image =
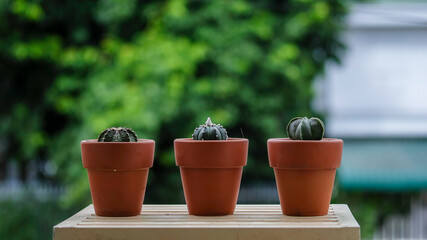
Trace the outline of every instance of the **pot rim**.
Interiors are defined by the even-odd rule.
[[[153,164],[155,148],[155,141],[150,139],[138,139],[138,142],[98,142],[97,139],[81,140],[81,150],[83,167],[87,169],[117,169],[115,170],[134,169],[151,168]]]
[[[107,168],[85,168],[87,169],[96,172],[112,172],[119,173],[128,172],[143,171],[151,169],[149,168],[151,167],[148,167],[144,168],[137,168],[125,169]]]
[[[332,169],[340,167],[342,157],[343,139],[325,138],[321,141],[317,140],[293,140],[289,138],[274,138],[267,141],[267,147],[270,166],[274,168],[289,169],[304,169],[309,170]]]
[[[250,141],[246,138],[229,138],[226,140],[195,140],[191,138],[178,138],[174,140],[174,142],[185,143],[203,144],[208,143],[223,143],[236,142],[234,143],[241,142],[246,142]]]
[[[180,139],[175,139],[174,141],[175,161],[177,166],[191,168],[210,168],[214,169],[223,168],[233,168],[246,166],[249,140],[245,138],[230,138],[227,140],[194,140],[191,138],[182,138]]]
[[[155,143],[155,141],[151,139],[138,139],[138,141],[136,142],[98,142],[98,140],[96,139],[86,139],[88,140],[83,140],[82,139],[81,144],[102,144],[106,145],[117,144],[148,144]]]
[[[324,144],[328,144],[340,142],[343,142],[343,140],[338,138],[323,138],[320,140],[295,140],[288,138],[271,138],[266,142],[288,142],[298,144],[303,144],[308,143],[312,144],[315,143]]]

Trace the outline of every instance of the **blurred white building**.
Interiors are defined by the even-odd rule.
[[[348,28],[343,37],[347,49],[342,57],[342,65],[332,64],[327,66],[324,79],[320,79],[317,83],[317,98],[313,105],[317,110],[327,113],[327,132],[329,136],[344,138],[349,137],[427,137],[427,3],[401,3],[355,5],[351,10],[348,20]]]
[[[348,18],[348,27],[343,36],[347,49],[343,55],[341,65],[331,64],[326,67],[325,78],[316,80],[317,97],[314,102],[314,107],[317,111],[326,113],[327,117],[326,121],[327,135],[331,137],[345,138],[342,163],[337,176],[342,187],[349,190],[385,192],[402,192],[409,191],[424,192],[419,199],[413,199],[408,216],[394,216],[386,219],[385,224],[375,232],[374,239],[427,239],[427,145],[427,3],[411,3],[401,2],[374,3],[354,5]]]

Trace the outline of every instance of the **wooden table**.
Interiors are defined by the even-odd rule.
[[[360,228],[346,204],[331,204],[328,215],[317,217],[294,217],[282,215],[280,205],[237,205],[234,215],[211,217],[204,217],[189,215],[187,211],[186,205],[151,205],[145,204],[140,215],[131,217],[101,217],[94,214],[93,205],[90,205],[68,219],[54,227],[53,234],[54,240],[125,239],[131,240],[136,239],[186,240],[191,239],[210,240],[219,239],[223,240],[268,239],[305,239],[309,240],[316,239],[323,239],[327,240],[340,239],[356,240],[360,239]]]

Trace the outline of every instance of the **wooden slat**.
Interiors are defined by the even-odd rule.
[[[94,214],[93,206],[90,205],[72,217],[54,227],[54,240],[85,239],[140,239],[138,234],[142,234],[150,239],[190,239],[190,235],[199,236],[194,239],[264,239],[270,235],[282,238],[287,233],[291,239],[359,239],[359,227],[346,205],[331,205],[328,215],[315,217],[296,217],[282,215],[280,205],[237,205],[235,215],[205,217],[189,215],[185,205],[143,205],[141,215],[129,217],[101,217]],[[297,238],[303,236],[312,238]],[[244,236],[238,238],[235,236]],[[123,238],[120,236],[128,236]]]
[[[339,224],[338,219],[334,213],[333,208],[330,208],[328,215],[316,217],[292,217],[283,215],[279,205],[240,205],[237,207],[234,215],[222,216],[215,216],[205,217],[189,215],[185,206],[186,205],[168,206],[162,208],[156,205],[144,205],[141,215],[130,217],[103,217],[92,215],[81,221],[78,225],[93,226],[116,226],[137,225],[142,227],[151,226],[162,225],[166,224],[170,226],[180,226],[184,224],[189,224],[197,226],[211,225],[208,227],[229,227],[245,225],[250,226],[257,225],[270,226],[280,224],[300,224],[309,223],[314,226],[319,225],[335,225]]]

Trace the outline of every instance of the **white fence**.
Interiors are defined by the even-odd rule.
[[[256,203],[263,204],[278,204],[279,200],[276,186],[275,182],[270,182],[272,183],[259,183],[253,184],[249,186],[242,186],[239,192],[239,196],[238,203],[241,204],[252,204]]]
[[[15,200],[29,197],[30,195],[33,200],[43,201],[52,200],[56,200],[65,193],[66,189],[65,187],[52,184],[48,183],[38,183],[24,184],[17,182],[2,182],[0,185],[0,200],[9,200],[7,199]]]
[[[412,199],[410,213],[407,215],[395,215],[388,218],[386,220],[382,227],[377,230],[374,235],[374,239],[427,239],[427,193],[425,193],[421,195],[421,197]]]

